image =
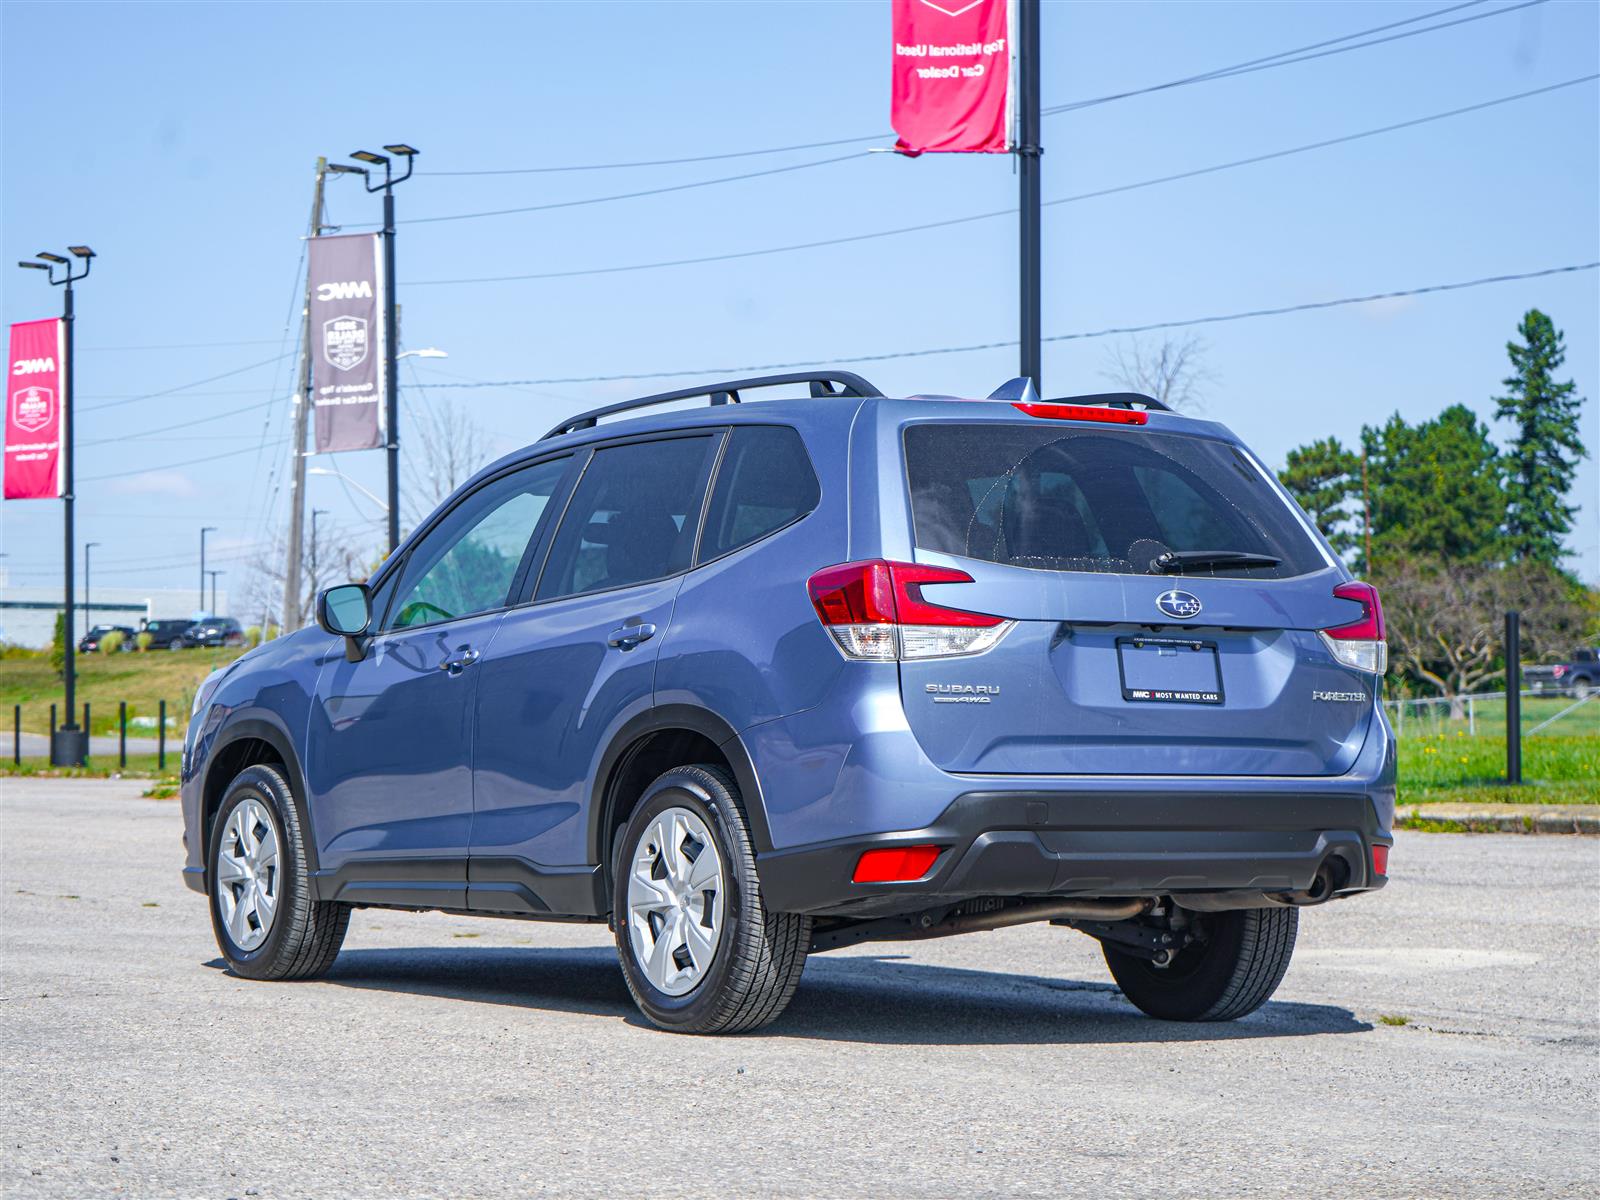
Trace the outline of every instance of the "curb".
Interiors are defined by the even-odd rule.
[[[1541,810],[1540,806],[1485,807],[1442,804],[1404,807],[1396,813],[1396,827],[1433,832],[1503,832],[1533,834],[1600,835],[1600,806],[1595,806],[1594,811],[1583,811],[1587,806],[1551,806]]]

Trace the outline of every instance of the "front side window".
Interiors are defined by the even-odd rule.
[[[482,487],[459,503],[409,554],[386,628],[397,629],[427,625],[504,607],[519,566],[543,515],[571,460],[562,458],[515,471]]]
[[[735,426],[716,477],[698,558],[704,562],[743,547],[811,512],[820,500],[820,487],[799,432],[787,426]]]
[[[542,600],[617,588],[669,576],[687,569],[703,497],[706,460],[714,439],[708,435],[614,445],[596,451],[577,485],[554,540],[535,598]]]
[[[1042,570],[1135,574],[1164,573],[1249,578],[1285,578],[1319,569],[1327,564],[1295,512],[1237,447],[1213,439],[1144,430],[1066,429],[1040,424],[917,424],[905,430],[905,451],[917,546],[934,551]],[[1163,568],[1157,560],[1169,551],[1195,565]],[[1238,562],[1238,556],[1255,556],[1253,563]],[[1231,563],[1212,553],[1233,555]]]

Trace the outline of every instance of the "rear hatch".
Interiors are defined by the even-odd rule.
[[[1165,775],[1334,775],[1350,768],[1374,718],[1377,677],[1338,664],[1316,631],[1358,620],[1362,606],[1332,593],[1346,577],[1258,462],[1226,439],[1180,428],[1033,419],[1019,422],[930,421],[906,425],[903,439],[918,561],[960,568],[973,582],[924,584],[920,593],[929,603],[1007,617],[1017,623],[993,649],[971,656],[901,661],[902,696],[908,719],[926,754],[944,770],[979,773]]]

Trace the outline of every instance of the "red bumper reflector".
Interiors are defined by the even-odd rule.
[[[852,881],[856,883],[906,882],[923,878],[939,855],[939,847],[931,845],[872,849],[864,852],[858,861]]]
[[[1387,870],[1390,847],[1376,844],[1372,846],[1372,859],[1374,874],[1387,877]]]

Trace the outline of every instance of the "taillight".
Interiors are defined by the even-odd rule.
[[[934,604],[921,597],[922,585],[973,582],[971,575],[956,569],[911,563],[870,560],[827,567],[810,576],[807,587],[817,614],[846,658],[889,661],[974,655],[994,647],[1016,623],[1003,618]]]
[[[1354,601],[1362,605],[1363,612],[1360,618],[1353,622],[1321,630],[1320,637],[1334,658],[1342,664],[1357,670],[1379,675],[1385,672],[1387,664],[1386,634],[1381,603],[1376,588],[1365,582],[1350,582],[1337,585],[1332,591],[1336,598]]]
[[[1028,415],[1044,419],[1094,421],[1098,422],[1141,426],[1147,423],[1147,415],[1145,411],[1083,405],[1042,402],[1013,402],[1013,407]]]

